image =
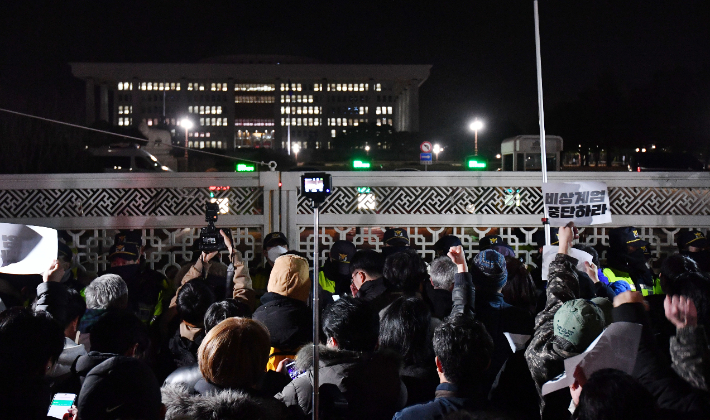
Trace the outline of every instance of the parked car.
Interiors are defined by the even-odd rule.
[[[173,172],[170,168],[161,164],[156,157],[137,146],[112,146],[96,148],[90,148],[89,153],[97,159],[100,167],[103,168],[103,172]]]
[[[663,172],[686,171],[701,171],[705,170],[703,163],[693,156],[687,153],[676,153],[650,152],[648,153],[638,153],[630,158],[630,162],[628,166],[628,170],[634,172],[644,172],[648,171]]]

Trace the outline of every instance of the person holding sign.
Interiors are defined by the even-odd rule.
[[[564,360],[580,354],[602,333],[605,324],[603,311],[595,303],[579,298],[579,282],[575,268],[578,260],[568,255],[573,241],[577,236],[576,227],[571,223],[567,226],[559,228],[558,236],[559,242],[558,254],[550,264],[548,282],[546,291],[547,299],[545,307],[536,317],[534,335],[524,354],[540,398],[540,410],[543,418],[561,418],[568,416],[567,409],[571,400],[569,392],[562,390],[543,396],[541,390],[543,384],[564,372]]]

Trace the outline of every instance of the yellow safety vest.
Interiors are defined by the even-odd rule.
[[[618,281],[624,281],[629,284],[632,291],[637,291],[634,283],[629,273],[608,267],[603,269],[603,273],[608,279],[610,283]],[[642,295],[645,296],[657,294],[663,294],[660,284],[659,278],[653,277],[654,285],[650,287],[644,284],[640,284]]]

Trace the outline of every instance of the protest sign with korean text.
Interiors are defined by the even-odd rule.
[[[602,224],[611,222],[611,212],[606,184],[601,182],[565,182],[563,183],[544,183],[542,187],[544,205],[548,212],[550,225],[554,227],[566,226],[569,222],[574,222],[576,226],[586,226]]]

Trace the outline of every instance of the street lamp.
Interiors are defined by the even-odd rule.
[[[187,161],[188,156],[188,130],[193,128],[193,123],[190,119],[186,118],[185,118],[180,121],[181,126],[185,129],[185,150],[184,157]]]
[[[477,118],[469,125],[470,130],[474,131],[475,135],[475,148],[474,153],[477,157],[478,153],[477,136],[479,129],[480,131],[483,127],[483,123]]]
[[[433,152],[434,152],[436,156],[436,160],[438,163],[438,155],[442,150],[443,152],[443,148],[441,148],[439,144],[435,144],[433,147]]]
[[[296,161],[297,163],[298,155],[300,148],[299,144],[294,142],[291,147],[291,150],[294,152]]]
[[[366,145],[364,149],[365,149],[367,155],[369,156],[370,146],[368,145]]]

